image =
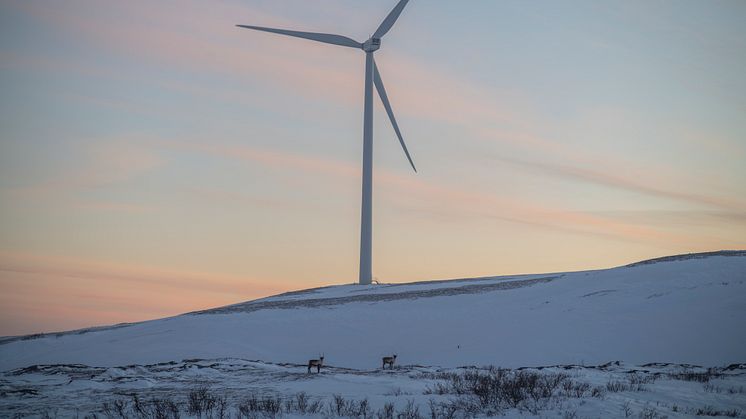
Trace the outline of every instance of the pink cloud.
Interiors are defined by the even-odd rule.
[[[104,20],[92,19],[72,13],[75,8],[31,5],[23,6],[27,13],[107,49],[141,60],[165,65],[178,71],[195,71],[229,75],[239,81],[267,83],[295,94],[304,94],[313,99],[358,106],[362,95],[362,77],[363,55],[357,51],[339,48],[235,28],[236,19],[243,17],[257,24],[303,28],[302,24],[259,13],[250,8],[221,4],[220,10],[197,16],[198,9],[183,8],[177,16],[158,4],[129,4],[120,12],[130,15],[129,19]],[[388,88],[396,113],[468,126],[524,120],[508,103],[493,99],[500,96],[485,92],[483,88],[444,74],[432,66],[403,56],[396,56],[390,60],[378,59],[385,82],[396,88]],[[178,86],[202,94],[215,94],[195,86]],[[242,97],[223,90],[219,96]]]
[[[134,204],[110,202],[106,204],[100,201],[90,202],[80,201],[80,193],[92,189],[121,184],[156,169],[164,162],[152,148],[142,145],[146,138],[133,135],[131,136],[99,139],[79,143],[75,152],[79,154],[79,163],[72,167],[68,167],[51,176],[44,182],[25,187],[10,189],[10,194],[24,199],[48,199],[52,198],[61,199],[91,209],[96,207],[123,210],[143,210],[147,208]]]
[[[436,184],[410,174],[405,175],[376,168],[374,172],[374,183],[386,185],[384,189],[413,202],[419,202],[419,209],[430,211],[433,205],[439,208],[449,208],[448,212],[464,217],[469,214],[537,225],[558,228],[583,234],[597,234],[629,240],[651,240],[659,242],[669,242],[682,239],[681,236],[665,233],[652,228],[623,222],[607,217],[571,211],[562,211],[514,198],[477,191],[469,191],[460,186],[443,183]],[[170,146],[178,149],[208,153],[226,158],[256,163],[278,170],[295,170],[328,176],[332,183],[336,179],[355,177],[360,177],[360,166],[323,158],[296,155],[244,146],[225,146],[204,142],[168,142]]]
[[[254,278],[216,274],[185,272],[149,267],[85,261],[75,259],[14,252],[0,252],[0,335],[19,333],[50,331],[50,327],[65,329],[130,321],[139,321],[249,300],[285,291],[293,283],[286,283],[282,286]]]
[[[619,188],[634,192],[641,193],[653,196],[709,206],[732,211],[741,211],[746,212],[743,202],[732,199],[719,198],[688,192],[677,191],[674,187],[665,188],[656,186],[656,178],[649,175],[644,176],[645,184],[623,176],[610,174],[611,173],[622,173],[626,171],[610,169],[606,172],[574,166],[545,163],[532,162],[506,158],[501,158],[500,160],[517,166],[541,172],[551,176],[560,176],[584,181],[597,184]]]

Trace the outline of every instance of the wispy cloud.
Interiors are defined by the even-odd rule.
[[[332,159],[291,153],[249,146],[218,144],[205,141],[195,140],[191,141],[166,141],[162,144],[178,149],[209,154],[220,157],[262,164],[269,167],[289,169],[335,176],[358,176],[361,170],[355,165]]]
[[[559,211],[555,208],[515,198],[478,191],[470,191],[459,185],[452,185],[448,183],[428,181],[421,178],[377,168],[374,176],[376,184],[383,184],[383,189],[405,199],[421,211],[432,212],[432,207],[439,208],[442,214],[457,214],[461,218],[471,215],[552,228],[583,234],[600,235],[628,240],[647,241],[673,241],[681,237],[662,232],[650,227],[632,224],[591,214],[568,211]],[[330,181],[360,176],[359,166],[330,159],[255,148],[247,146],[228,146],[213,144],[203,141],[167,142],[174,148],[191,151],[197,151],[223,157],[262,165],[279,170],[291,170],[329,176]],[[401,198],[392,202],[402,202]]]
[[[288,209],[293,207],[290,202],[279,199],[275,199],[264,197],[259,197],[246,194],[217,187],[192,187],[185,190],[187,194],[198,197],[200,201],[214,202],[218,202],[233,206],[238,205],[242,206],[259,207],[271,209]]]
[[[54,331],[51,327],[67,329],[94,325],[145,320],[249,300],[285,291],[290,284],[277,285],[261,279],[210,273],[185,272],[142,266],[95,262],[18,252],[0,252],[0,334]],[[16,322],[19,312],[35,313],[33,317],[23,316],[23,325]]]
[[[6,189],[5,193],[20,199],[30,200],[53,201],[57,204],[69,204],[81,209],[127,211],[148,211],[154,208],[135,203],[93,200],[84,194],[97,189],[123,184],[158,168],[164,164],[164,160],[150,147],[146,146],[147,140],[136,135],[113,138],[108,138],[79,142],[73,150],[78,156],[76,164],[53,170],[46,180],[35,184],[10,188]]]
[[[611,174],[617,172],[611,169],[607,173],[592,169],[574,166],[543,162],[529,161],[512,158],[498,157],[499,160],[524,169],[554,177],[558,176],[569,179],[582,181],[648,195],[660,198],[670,199],[712,207],[733,212],[746,213],[746,206],[743,202],[738,200],[715,197],[677,190],[672,187],[657,187],[655,179],[646,178],[644,183],[627,177]]]
[[[232,295],[236,298],[243,294],[253,297],[277,291],[282,288],[262,283],[261,279],[217,274],[201,273],[192,271],[186,272],[151,267],[79,260],[74,258],[58,257],[25,253],[0,251],[0,271],[21,273],[50,275],[59,278],[105,281],[160,286],[168,288],[177,288],[181,287],[193,291]]]
[[[181,73],[188,71],[223,75],[245,83],[262,82],[296,95],[304,95],[313,100],[358,106],[362,93],[362,53],[298,40],[288,40],[270,34],[250,32],[234,28],[236,16],[245,16],[266,25],[303,27],[302,22],[294,22],[258,12],[249,6],[221,5],[218,12],[185,18],[201,12],[201,8],[184,8],[176,19],[165,5],[133,3],[121,13],[147,15],[150,20],[160,20],[159,24],[133,26],[138,19],[90,19],[52,5],[24,5],[23,9],[34,17],[64,30],[73,32],[109,51],[113,50],[143,62],[167,66]],[[436,66],[399,54],[380,59],[379,65],[389,89],[396,112],[400,115],[459,125],[476,136],[485,124],[527,127],[529,123],[524,112],[520,112],[504,92],[488,92],[485,88],[442,72]],[[213,86],[207,88],[169,81],[170,87],[226,101],[245,100],[243,95]],[[513,136],[502,136],[499,141],[513,141]],[[515,138],[518,143],[525,144],[525,138]],[[264,104],[273,106],[268,97]],[[105,74],[107,70],[100,69],[97,74]],[[46,66],[55,66],[48,59]],[[60,63],[71,70],[69,63]]]
[[[728,226],[732,229],[742,229],[746,234],[746,212],[711,210],[628,210],[624,211],[616,210],[610,210],[608,211],[594,211],[592,213],[605,217],[618,219],[641,224],[660,226],[676,226],[681,227],[704,226]]]

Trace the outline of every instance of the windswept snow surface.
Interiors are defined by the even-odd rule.
[[[131,325],[0,341],[0,371],[42,364],[81,364],[102,367],[151,364],[189,359],[253,359],[276,363],[303,363],[322,354],[331,366],[365,370],[380,367],[382,356],[396,353],[400,364],[450,368],[467,365],[492,365],[514,367],[568,364],[596,365],[616,359],[632,365],[657,362],[718,366],[746,362],[746,252],[733,252],[695,257],[675,258],[599,271],[369,286],[343,285],[296,292],[240,304]]]

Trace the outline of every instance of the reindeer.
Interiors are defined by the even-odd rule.
[[[308,361],[308,373],[311,373],[311,369],[312,367],[316,367],[317,369],[317,373],[320,373],[320,369],[323,365],[324,357],[322,354],[318,359],[312,359]]]
[[[387,356],[382,358],[383,365],[382,367],[384,370],[387,364],[389,365],[392,370],[397,357],[396,353],[392,356]]]

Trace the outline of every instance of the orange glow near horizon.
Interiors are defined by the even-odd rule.
[[[247,278],[163,270],[155,268],[85,262],[62,258],[41,257],[30,255],[0,253],[0,288],[4,290],[0,300],[0,329],[6,335],[59,331],[94,326],[154,319],[254,299],[279,293],[295,283],[271,284]]]

